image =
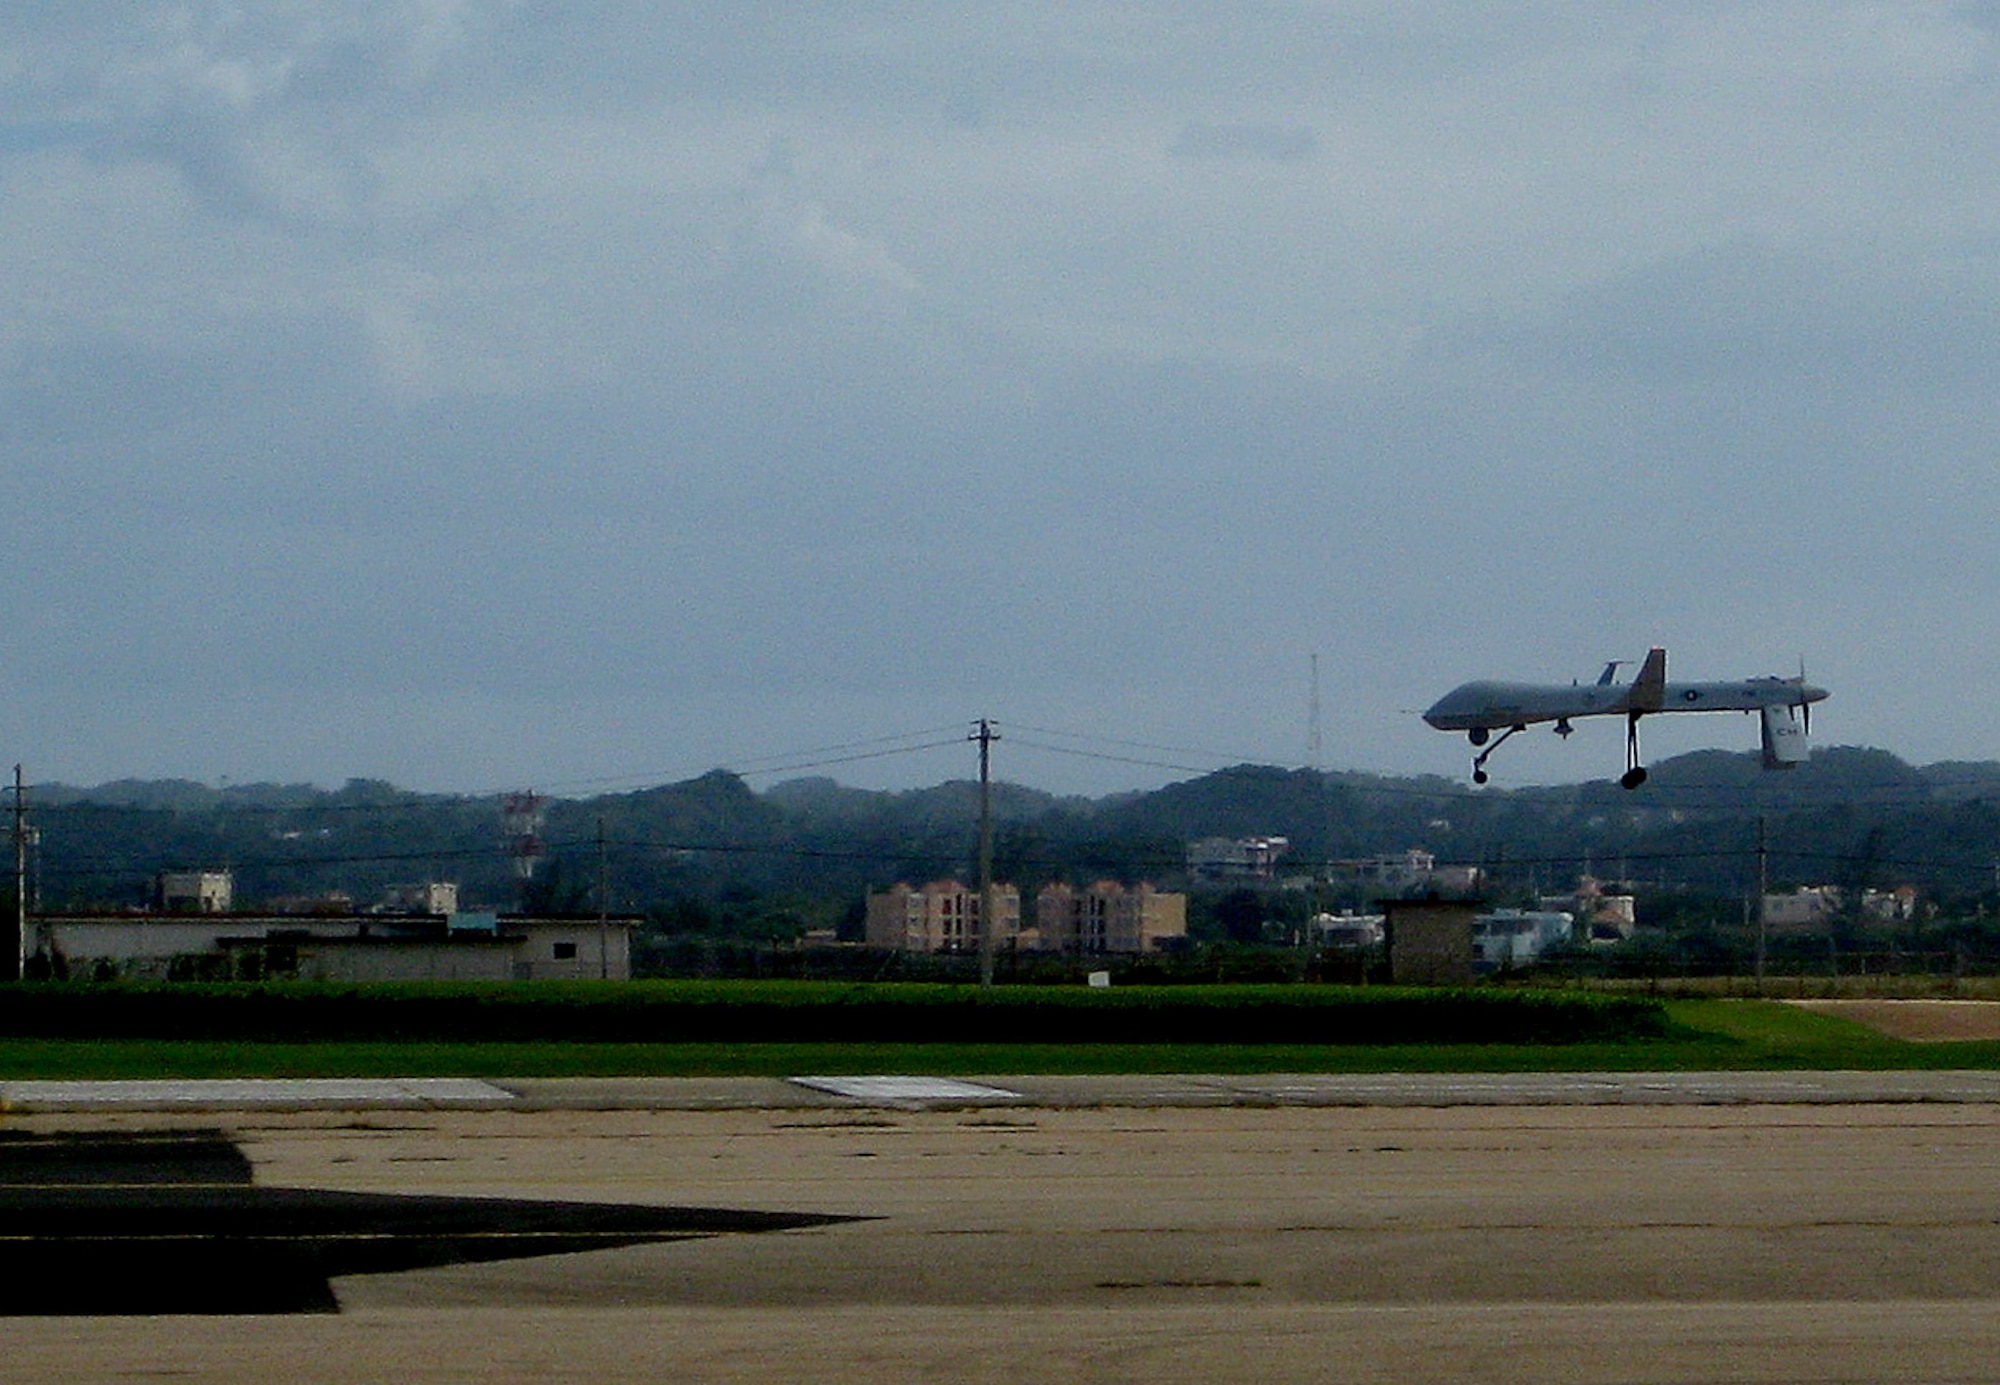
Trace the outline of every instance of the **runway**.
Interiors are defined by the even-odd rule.
[[[967,1100],[858,1099],[785,1082],[786,1105],[727,1104],[723,1090],[596,1089],[597,1110],[560,1105],[551,1087],[499,1082],[508,1103],[470,1108],[12,1110],[0,1130],[29,1135],[212,1130],[240,1154],[256,1188],[393,1198],[703,1210],[713,1219],[696,1233],[595,1250],[332,1276],[337,1313],[8,1318],[8,1379],[409,1380],[1162,1380],[1989,1380],[2000,1355],[2000,1112],[1976,1074],[1929,1075],[1935,1086],[1874,1082],[1881,1100],[1855,1100],[1845,1074],[1758,1074],[1711,1089],[1712,1073],[1652,1092],[1646,1079],[1610,1091],[1576,1075],[1529,1087],[1430,1078],[1427,1101],[1397,1087],[1362,1105],[1350,1080],[1107,1078],[1094,1105],[1071,1084],[1045,1100],[1033,1078],[980,1079],[1012,1096]]]
[[[969,1078],[823,1077],[477,1079],[257,1079],[126,1081],[0,1081],[0,1115],[126,1110],[191,1112],[432,1109],[591,1110],[675,1110],[996,1107],[1016,1106],[1051,1109],[1309,1106],[1838,1105],[1896,1103],[2000,1103],[2000,1071],[1889,1071],[1264,1074],[992,1075]]]

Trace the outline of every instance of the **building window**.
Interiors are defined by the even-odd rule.
[[[552,955],[555,960],[574,960],[577,956],[577,944],[572,941],[563,941],[552,944]]]

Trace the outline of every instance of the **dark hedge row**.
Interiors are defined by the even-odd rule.
[[[827,1043],[831,1042],[1380,1044],[1551,1043],[1651,1038],[1667,1032],[1664,1008],[1648,998],[1531,991],[1264,986],[1085,988],[763,982],[641,982],[622,986],[542,984],[336,987],[300,984],[186,985],[30,985],[0,987],[0,1034],[12,1037],[279,1041]]]

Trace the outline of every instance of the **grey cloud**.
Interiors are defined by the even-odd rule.
[[[1309,127],[1250,124],[1224,125],[1190,124],[1184,127],[1170,150],[1175,156],[1193,159],[1227,159],[1244,158],[1277,162],[1290,162],[1309,158],[1319,152],[1320,140]]]
[[[173,167],[217,216],[314,220],[326,208],[301,205],[300,184],[346,185],[336,203],[364,200],[366,149],[423,108],[425,88],[443,64],[504,4],[464,0],[408,0],[382,5],[344,2],[243,7],[213,3],[98,6],[88,26],[68,18],[0,24],[0,70],[11,67],[19,79],[0,101],[0,147],[70,147],[99,161],[154,161]]]
[[[1727,382],[1742,387],[1784,385],[1953,392],[2000,385],[2000,289],[1970,265],[1931,268],[1905,263],[1858,263],[1737,242],[1627,270],[1562,297],[1544,319],[1522,328],[1475,334],[1473,350],[1518,360],[1536,356],[1571,377],[1671,382]]]
[[[1157,106],[1185,107],[1189,100],[1296,99],[1343,86],[1447,81],[1503,68],[1549,40],[1594,36],[1603,26],[1589,19],[1482,2],[1429,13],[1394,4],[1328,6],[1284,0],[1112,0],[1081,7],[1058,0],[1019,0],[944,9],[908,0],[783,8],[621,1],[577,6],[523,5],[500,24],[508,77],[590,110],[668,96],[759,108],[969,125]]]
[[[630,4],[180,6],[36,6],[0,29],[0,502],[33,522],[42,560],[0,573],[0,603],[35,623],[25,659],[0,668],[0,741],[53,774],[445,775],[462,787],[698,761],[719,744],[758,754],[990,712],[1187,744],[1298,748],[1306,651],[1327,654],[1330,759],[1459,772],[1461,753],[1396,712],[1474,674],[1558,674],[1661,638],[1717,677],[1810,656],[1817,676],[1854,686],[1887,640],[1904,670],[1953,657],[1966,678],[2000,677],[1977,562],[1938,556],[1977,552],[2000,504],[1985,457],[1995,418],[1993,159],[1954,131],[1978,127],[1994,58],[1939,11],[1809,6],[1761,11],[1752,44],[1735,5],[1520,12],[1519,7],[1101,2],[772,7]],[[1992,754],[1977,718],[1926,703],[1922,677],[1898,677],[1898,718],[1831,734]],[[1801,101],[1765,100],[1808,46],[1820,71],[1907,36],[1854,102],[1817,76]]]

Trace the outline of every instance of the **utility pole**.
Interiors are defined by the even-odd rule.
[[[13,830],[15,893],[18,954],[16,978],[20,981],[27,980],[27,966],[31,954],[27,892],[27,859],[28,831],[26,821],[26,793],[22,765],[17,763],[14,768]]]
[[[992,883],[992,839],[990,777],[990,746],[1000,736],[989,720],[981,717],[969,738],[978,742],[979,749],[980,808],[979,812],[978,861],[980,912],[980,985],[989,989],[994,983],[995,957],[995,915]]]
[[[1766,903],[1768,895],[1768,861],[1766,819],[1761,813],[1758,818],[1757,857],[1756,942],[1755,973],[1757,995],[1762,996],[1765,990],[1765,979],[1767,932]]]
[[[597,819],[597,835],[598,872],[597,891],[600,969],[600,980],[609,980],[608,943],[608,858],[603,816],[599,815]]]

